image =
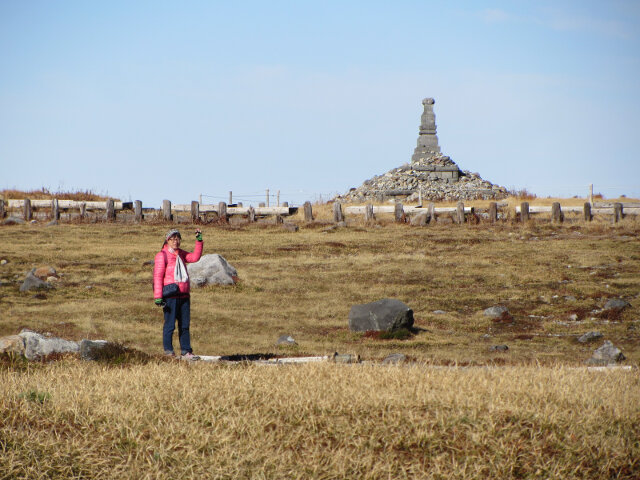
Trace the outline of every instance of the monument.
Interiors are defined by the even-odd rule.
[[[434,109],[435,99],[426,97],[422,102],[423,109],[417,142],[410,162],[367,180],[360,187],[351,189],[346,194],[337,196],[336,200],[351,202],[360,202],[398,200],[412,202],[420,199],[432,201],[450,201],[479,199],[492,200],[505,198],[509,195],[506,189],[482,179],[479,174],[461,170],[450,157],[442,154],[438,140]]]

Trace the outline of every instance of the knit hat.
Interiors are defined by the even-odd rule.
[[[167,233],[165,239],[166,240],[168,241],[171,237],[176,236],[181,239],[181,235],[178,229],[173,229],[168,232]]]

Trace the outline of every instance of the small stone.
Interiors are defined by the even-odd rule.
[[[572,321],[577,321],[579,317],[578,316],[576,313],[572,313],[574,314],[569,315],[568,319]]]
[[[507,308],[503,306],[494,306],[488,308],[484,310],[483,314],[488,317],[493,318],[500,318],[504,315],[509,313]]]
[[[601,333],[597,331],[592,331],[584,334],[577,339],[578,342],[583,343],[587,343],[593,341],[594,341],[603,337],[602,333]]]
[[[297,343],[293,337],[289,335],[282,335],[277,339],[276,344],[277,345],[297,345]]]
[[[494,345],[489,348],[489,351],[504,352],[505,352],[510,348],[506,345]]]
[[[3,259],[0,260],[0,265],[6,265],[8,262],[8,260],[3,258]]]
[[[359,363],[361,358],[357,355],[347,354],[339,354],[335,352],[332,358],[333,362],[338,363],[350,364],[353,363]]]
[[[565,300],[570,302],[574,302],[577,301],[576,297],[574,296],[565,296]]]
[[[432,312],[433,314],[438,315],[446,314],[448,312],[446,312],[442,310],[436,310]]]
[[[382,364],[385,365],[394,365],[398,364],[405,363],[407,358],[406,355],[399,353],[394,353],[389,355],[382,360]]]

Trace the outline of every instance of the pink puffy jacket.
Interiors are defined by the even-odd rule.
[[[196,241],[194,249],[192,253],[180,249],[175,253],[170,253],[168,245],[164,245],[161,251],[156,254],[154,262],[153,279],[153,290],[155,299],[162,298],[162,292],[163,286],[174,283],[174,272],[177,256],[179,254],[185,264],[197,262],[201,257],[203,249],[203,241]],[[182,296],[188,296],[190,289],[189,281],[185,282],[179,282],[178,285]],[[167,263],[165,264],[165,253]]]

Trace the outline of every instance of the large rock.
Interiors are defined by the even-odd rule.
[[[22,337],[16,335],[13,335],[0,338],[0,354],[11,354],[24,355],[25,349],[25,343]]]
[[[26,292],[32,290],[47,289],[51,288],[51,284],[39,278],[35,274],[36,270],[34,267],[27,275],[23,283],[20,288],[20,292]]]
[[[35,360],[53,353],[75,353],[79,351],[79,343],[55,337],[48,337],[28,330],[24,330],[18,334],[24,340],[25,348],[25,357],[30,360]]]
[[[588,364],[595,365],[607,365],[614,364],[618,362],[623,361],[625,358],[620,349],[614,346],[609,340],[605,340],[603,345],[595,351],[591,358],[587,362]]]
[[[578,342],[583,343],[588,343],[599,339],[603,337],[603,334],[597,331],[592,331],[584,334],[577,339]]]
[[[488,317],[496,319],[499,318],[509,315],[509,313],[508,309],[504,306],[495,306],[487,308],[483,312],[483,314]]]
[[[221,256],[217,254],[209,254],[201,257],[199,261],[195,263],[191,263],[187,265],[191,287],[201,287],[207,285],[214,284],[231,285],[236,283],[238,279],[237,274],[237,270],[232,266]]]
[[[383,299],[378,301],[370,303],[352,306],[349,315],[349,328],[353,331],[391,331],[403,328],[411,329],[414,323],[413,312],[405,303],[395,299]]]

